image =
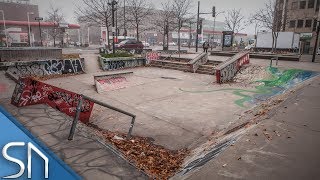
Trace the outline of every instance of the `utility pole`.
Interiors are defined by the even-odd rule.
[[[40,35],[41,47],[43,47],[42,35],[41,26],[40,20],[41,21],[44,19],[41,17],[36,17],[35,20],[37,20],[39,23],[39,31]]]
[[[124,32],[123,36],[124,34],[124,38],[125,40],[127,35],[126,24],[126,4],[125,6],[126,0],[124,0]]]
[[[197,19],[197,23],[196,38],[196,52],[198,52],[198,43],[199,37],[197,36],[199,36],[198,32],[199,34],[198,29],[199,31],[199,25],[200,11],[200,1],[198,1],[198,8]]]
[[[312,61],[313,62],[315,62],[315,58],[317,51],[318,47],[318,43],[320,28],[320,20],[319,22],[320,14],[320,10],[318,16],[317,20],[317,24],[316,35],[316,39],[313,52]]]
[[[111,1],[113,2],[107,4],[110,5],[112,9],[112,27],[113,43],[113,54],[115,54],[115,31],[116,33],[115,24],[115,14],[116,8],[115,10],[115,5],[117,5],[117,2],[114,0]]]

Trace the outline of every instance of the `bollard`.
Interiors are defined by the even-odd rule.
[[[83,98],[81,95],[80,97],[77,108],[76,107],[76,112],[72,125],[69,135],[68,139],[69,141],[73,140],[74,135],[76,128],[76,126],[80,116],[81,110],[83,99]]]

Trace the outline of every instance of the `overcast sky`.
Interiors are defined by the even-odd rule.
[[[234,8],[241,8],[244,16],[247,18],[252,14],[258,9],[264,7],[264,3],[268,0],[200,0],[201,6],[201,12],[211,12],[212,6],[216,6],[216,12],[225,11]],[[31,0],[32,3],[39,5],[39,10],[41,16],[45,17],[51,2],[55,7],[61,8],[65,17],[67,22],[72,23],[77,23],[76,18],[74,14],[76,8],[75,4],[81,5],[81,0]],[[253,25],[247,26],[248,27],[242,31],[249,34],[254,34],[254,27]],[[150,0],[156,8],[161,6],[161,2],[164,2],[168,0]],[[193,5],[194,7],[192,11],[196,14],[197,12],[197,0],[193,0]],[[224,15],[217,16],[217,21],[224,21]],[[205,17],[207,16],[202,16],[213,20],[213,18],[209,16]],[[120,0],[118,1],[124,1]]]

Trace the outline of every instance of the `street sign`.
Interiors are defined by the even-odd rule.
[[[41,17],[36,17],[35,20],[38,21],[43,21],[43,18]]]
[[[62,28],[68,28],[69,27],[68,23],[59,23],[59,27]]]
[[[115,33],[116,32],[116,28],[114,27],[112,27],[112,32]]]

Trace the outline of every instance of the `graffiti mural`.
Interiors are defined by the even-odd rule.
[[[123,73],[107,75],[100,76],[96,76],[94,77],[97,90],[98,94],[99,93],[116,90],[125,88],[129,86],[129,80],[126,78],[130,75],[133,75],[132,71],[128,73]]]
[[[84,71],[83,63],[83,59],[68,59],[66,60],[52,60],[40,61],[36,61],[25,63],[16,63],[16,65],[8,67],[7,72],[8,72],[18,77],[39,76],[53,75],[60,74],[66,74],[73,73],[71,74],[83,73]]]
[[[241,107],[246,107],[244,103],[256,104],[263,101],[267,100],[277,95],[281,94],[285,92],[289,89],[307,80],[319,75],[320,74],[316,72],[293,69],[283,70],[276,68],[272,67],[268,67],[268,72],[272,75],[271,79],[256,81],[262,83],[261,85],[257,86],[252,90],[242,89],[230,88],[226,88],[214,90],[202,91],[190,91],[179,89],[184,92],[195,93],[206,93],[224,91],[230,92],[239,97],[234,103]]]
[[[16,106],[20,107],[39,104],[46,104],[70,116],[74,117],[79,100],[80,95],[45,83],[35,80],[31,78],[21,78],[17,84],[12,97],[11,103]],[[88,100],[84,100],[81,109],[80,120],[83,122],[88,122],[93,108],[94,103]]]
[[[232,57],[224,63],[220,65],[216,68],[216,74],[217,82],[221,84],[232,80],[236,75],[243,65],[248,64],[250,63],[250,59],[248,51],[243,53],[239,53]]]
[[[7,88],[6,84],[4,84],[0,83],[0,93],[1,93],[5,92]]]
[[[106,58],[100,57],[100,60],[101,68],[106,71],[117,70],[128,68],[131,68],[143,66],[146,64],[146,60],[145,59],[129,58]]]

